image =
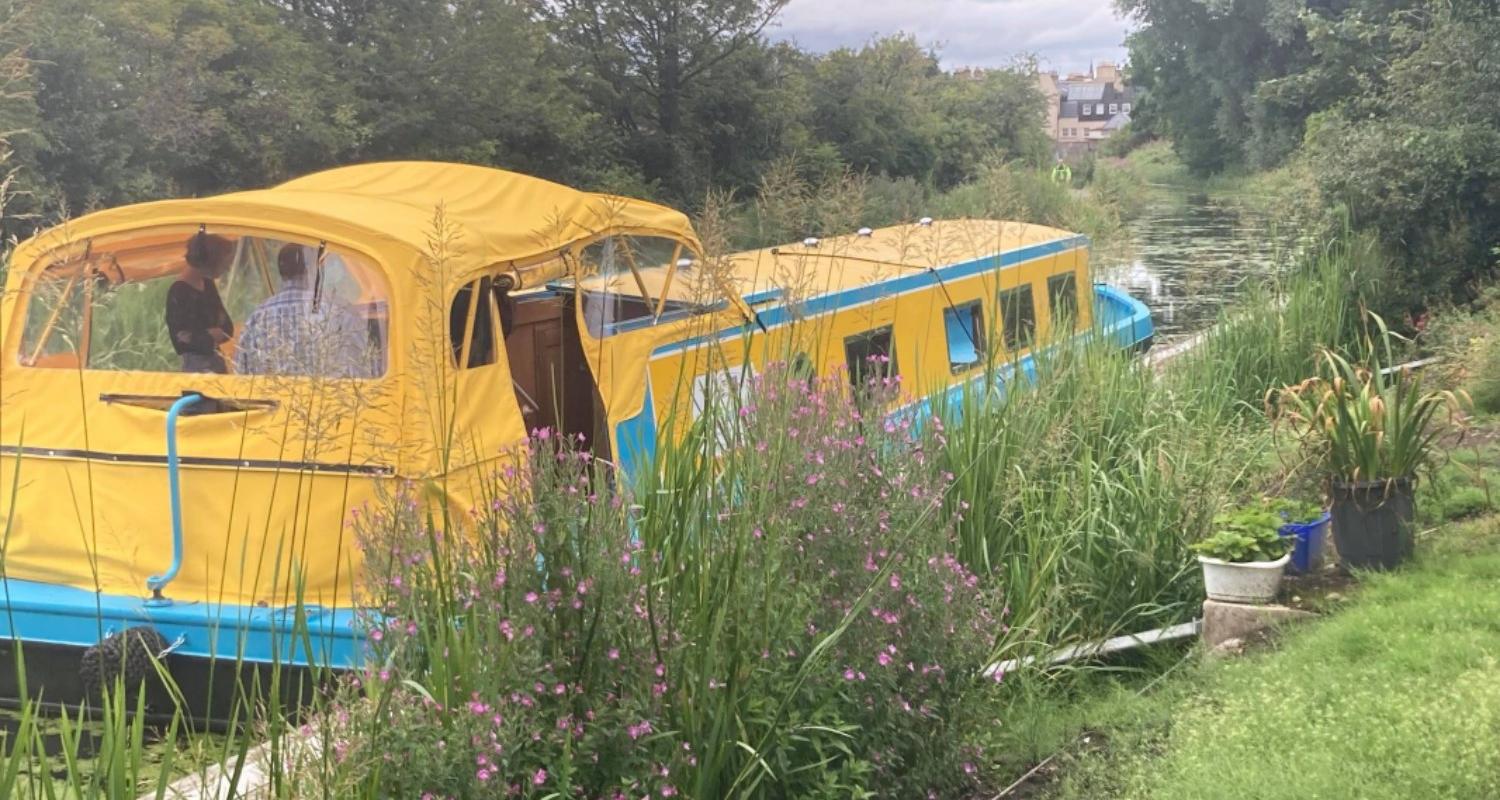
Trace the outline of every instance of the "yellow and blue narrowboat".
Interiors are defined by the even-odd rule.
[[[628,473],[644,466],[660,437],[675,435],[708,393],[782,358],[823,374],[846,370],[856,385],[878,369],[900,377],[908,408],[1004,370],[1027,370],[1034,343],[1100,335],[1124,348],[1149,345],[1152,321],[1144,306],[1116,289],[1090,283],[1086,238],[1056,229],[1008,221],[928,221],[721,257],[706,256],[687,216],[651,203],[583,192],[519,174],[466,165],[402,162],[336,168],[263,190],[142,204],[92,213],[41,233],[14,250],[0,312],[0,509],[4,522],[0,664],[21,648],[31,669],[29,691],[64,702],[85,692],[101,650],[131,637],[161,652],[191,698],[203,666],[218,663],[351,667],[360,664],[364,644],[358,626],[360,556],[348,520],[394,481],[423,481],[454,509],[470,509],[486,491],[475,476],[490,475],[532,428],[578,435]],[[13,669],[3,668],[0,696],[20,692]]]

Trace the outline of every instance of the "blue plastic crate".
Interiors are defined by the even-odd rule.
[[[1304,523],[1290,523],[1282,526],[1279,531],[1283,537],[1292,537],[1296,539],[1289,567],[1296,572],[1309,572],[1321,566],[1331,517],[1326,511],[1318,519]]]

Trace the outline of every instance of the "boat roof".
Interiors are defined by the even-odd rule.
[[[1063,249],[1085,245],[1088,238],[1059,228],[1011,221],[961,219],[906,224],[858,233],[736,253],[717,264],[670,271],[664,266],[640,270],[640,284],[629,274],[590,277],[583,282],[584,289],[639,297],[641,284],[653,298],[659,298],[664,283],[670,300],[702,304],[714,301],[713,291],[720,281],[703,280],[715,276],[725,281],[750,305],[782,298],[787,290],[808,297],[865,287],[903,276],[1013,254],[1036,246]]]
[[[1035,245],[1075,243],[1082,246],[1087,238],[1062,229],[1013,221],[961,219],[923,222],[888,227],[868,232],[815,240],[739,253],[731,258],[733,282],[748,302],[755,302],[784,287],[799,276],[814,295],[867,286],[907,274],[991,258]]]
[[[435,210],[441,208],[447,224],[462,227],[469,235],[469,248],[479,243],[488,263],[525,260],[550,254],[566,245],[611,228],[626,228],[675,236],[697,244],[689,219],[681,212],[643,200],[581,191],[536,177],[487,167],[439,162],[382,162],[334,169],[308,175],[269,189],[237,196],[285,207],[313,210],[331,202],[340,216],[361,221],[373,229],[389,232],[416,248],[425,249],[432,236]]]
[[[421,255],[430,252],[437,236],[437,214],[454,251],[461,252],[466,265],[484,266],[549,258],[568,244],[614,229],[676,237],[698,245],[688,216],[669,208],[641,200],[580,191],[546,180],[493,168],[453,163],[405,161],[371,163],[325,170],[269,188],[207,197],[149,202],[93,212],[37,235],[26,247],[44,252],[92,237],[157,225],[194,225],[204,222],[269,228],[313,238],[343,236],[374,250],[404,249]]]

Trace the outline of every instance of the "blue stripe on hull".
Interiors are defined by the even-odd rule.
[[[174,653],[197,658],[341,668],[357,667],[363,660],[364,636],[356,622],[354,610],[304,606],[305,632],[297,630],[297,609],[177,601],[165,606],[149,605],[144,598],[105,594],[55,584],[9,579],[0,586],[7,607],[0,611],[0,638],[86,648],[125,628],[145,625],[154,628],[170,643],[177,643]]]

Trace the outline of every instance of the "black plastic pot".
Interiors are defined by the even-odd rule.
[[[1355,482],[1333,482],[1331,487],[1333,536],[1340,560],[1346,567],[1368,569],[1391,569],[1399,566],[1411,557],[1414,547],[1414,479],[1407,477],[1390,480]]]

